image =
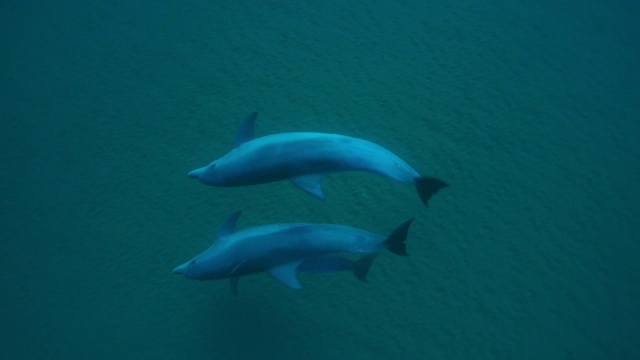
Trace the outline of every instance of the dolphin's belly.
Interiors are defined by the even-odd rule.
[[[238,186],[272,182],[305,175],[355,170],[374,172],[404,182],[410,182],[419,175],[408,164],[392,153],[380,146],[365,140],[339,135],[315,133],[286,133],[262,137],[246,143],[234,150],[218,161],[216,168],[224,178],[223,182],[230,186]]]

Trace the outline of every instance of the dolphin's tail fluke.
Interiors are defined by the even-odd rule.
[[[425,206],[428,206],[429,199],[441,189],[448,186],[448,184],[441,180],[435,178],[425,177],[420,177],[415,179],[415,186],[420,197]]]
[[[411,218],[403,223],[394,230],[383,242],[387,249],[393,253],[398,255],[405,256],[409,255],[406,251],[406,243],[405,243],[408,233],[409,228],[414,218]]]
[[[390,251],[395,254],[403,256],[408,256],[405,243],[408,233],[409,228],[414,218],[411,218],[400,225],[383,241],[383,245]],[[364,256],[358,260],[353,262],[352,267],[353,272],[357,279],[362,281],[366,281],[366,277],[371,266],[379,253],[378,252],[370,254]]]

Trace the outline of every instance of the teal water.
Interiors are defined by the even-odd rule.
[[[640,120],[640,8],[632,1],[449,1],[443,2],[374,0],[365,2],[291,1],[142,1],[136,2],[104,1],[5,1],[0,4],[1,201],[0,244],[2,303],[0,310],[0,358],[5,359],[602,359],[640,359]],[[171,270],[206,247],[224,219],[238,208],[244,211],[238,227],[290,221],[349,224],[384,235],[408,217],[416,216],[408,242],[408,259],[385,253],[377,259],[365,284],[344,273],[318,276],[300,275],[304,290],[294,292],[262,274],[240,280],[240,296],[234,299],[226,281],[194,282],[172,275]],[[411,187],[372,174],[346,173],[326,176],[323,181],[327,201],[318,201],[286,182],[245,188],[209,188],[185,177],[187,172],[230,150],[238,122],[251,111],[260,111],[256,135],[298,130],[334,132],[370,139],[394,151],[422,173],[439,177],[452,184],[424,208]]]

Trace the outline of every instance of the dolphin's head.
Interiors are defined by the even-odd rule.
[[[217,160],[204,167],[193,170],[188,173],[188,177],[197,179],[201,182],[207,185],[219,185],[221,181],[216,170]]]
[[[173,270],[173,274],[181,275],[187,278],[197,280],[205,280],[209,279],[216,278],[216,272],[212,270],[210,266],[203,266],[203,264],[197,257],[177,267]]]
[[[189,279],[198,280],[210,280],[228,277],[232,264],[219,256],[211,254],[204,253],[177,267],[173,270],[173,274],[181,275]]]
[[[173,270],[173,274],[182,275],[187,278],[191,279],[200,280],[204,280],[205,278],[200,266],[197,265],[197,259],[193,259],[177,267]]]

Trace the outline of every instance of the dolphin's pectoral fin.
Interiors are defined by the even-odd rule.
[[[232,292],[235,297],[238,297],[238,287],[239,277],[231,277],[230,280],[230,287]]]
[[[235,147],[238,147],[244,143],[253,140],[253,134],[254,124],[257,117],[257,112],[253,112],[243,121],[238,130],[236,138]]]
[[[344,271],[349,271],[353,269],[354,265],[353,261],[339,256],[331,255],[323,255],[304,260],[298,267],[297,271],[312,273],[326,273]]]
[[[295,262],[289,263],[274,267],[270,268],[268,272],[274,279],[280,282],[290,288],[295,289],[301,289],[302,287],[297,278],[297,269],[301,262],[300,260]]]
[[[307,175],[290,178],[290,181],[305,191],[322,200],[326,199],[325,198],[321,186],[320,182],[321,178],[324,174],[314,174],[310,175]]]

